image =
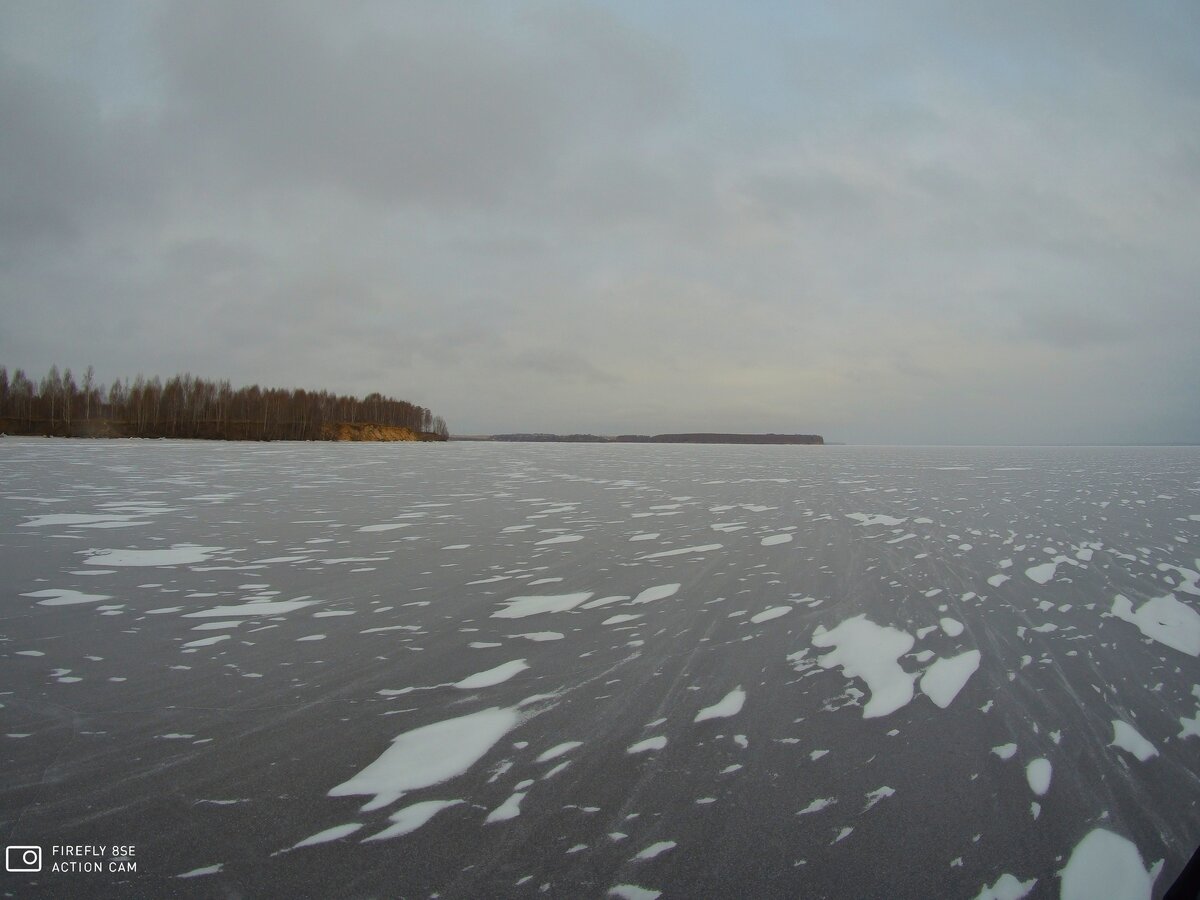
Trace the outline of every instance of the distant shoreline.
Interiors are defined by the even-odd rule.
[[[611,436],[588,434],[567,434],[525,433],[451,436],[451,440],[462,441],[593,443],[720,444],[753,445],[825,445],[822,435],[760,433],[754,434],[701,432],[697,433],[678,433],[651,435],[630,434]]]

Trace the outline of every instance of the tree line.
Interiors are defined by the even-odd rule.
[[[62,371],[55,365],[37,382],[18,367],[10,377],[6,367],[0,365],[0,432],[69,436],[107,436],[276,440],[329,440],[349,426],[372,426],[409,431],[415,440],[446,440],[449,434],[445,421],[427,408],[375,392],[363,398],[294,388],[233,387],[228,380],[213,381],[187,374],[175,375],[164,382],[158,377],[117,380],[107,386],[97,382],[91,365],[78,380],[69,368]]]

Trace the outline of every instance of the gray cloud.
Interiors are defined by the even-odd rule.
[[[399,394],[435,408],[458,430],[662,431],[700,428],[823,432],[833,439],[887,441],[1200,440],[1197,291],[1200,208],[1200,19],[1191,6],[1100,4],[1079,15],[1065,7],[857,6],[848,9],[700,8],[684,22],[658,8],[627,5],[307,3],[127,3],[13,3],[0,12],[0,364],[42,371],[50,364],[97,367],[101,376],[184,370],[241,380]]]

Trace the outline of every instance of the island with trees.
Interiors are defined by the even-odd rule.
[[[294,388],[233,387],[228,380],[212,381],[186,374],[174,376],[164,382],[158,377],[118,380],[107,386],[97,383],[91,365],[78,381],[69,368],[61,372],[55,365],[36,383],[18,368],[11,375],[0,365],[0,434],[74,437],[191,438],[237,440],[445,441],[450,433],[444,420],[425,407],[374,392],[363,398]]]
[[[649,435],[631,434],[608,436],[589,434],[572,434],[564,435],[540,433],[519,433],[466,437],[457,439],[526,442],[617,443],[676,443],[699,444],[755,444],[796,445],[824,445],[823,436],[810,434],[733,433],[696,432]]]

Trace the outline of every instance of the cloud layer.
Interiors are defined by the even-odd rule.
[[[893,442],[1200,441],[1200,56],[1200,18],[1193,5],[1097,4],[1081,14],[1042,5],[881,4],[818,12],[760,4],[722,10],[669,5],[214,2],[7,5],[0,16],[0,364],[30,368],[94,363],[100,377],[184,370],[241,381],[392,393],[435,408],[457,432],[746,430],[819,432],[834,440]]]

